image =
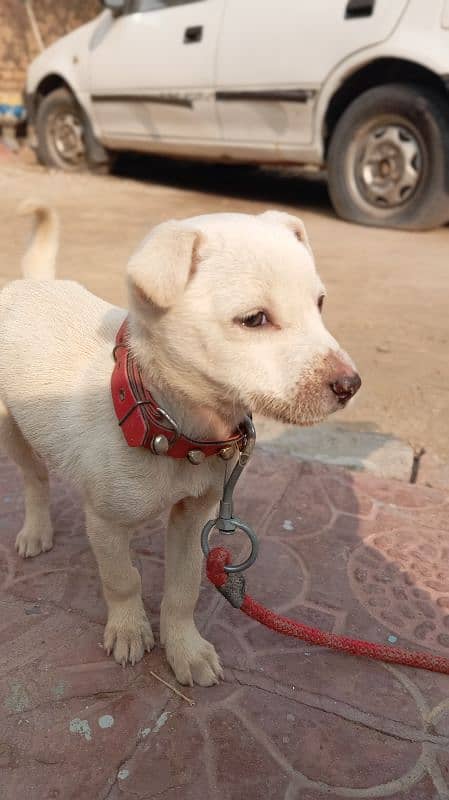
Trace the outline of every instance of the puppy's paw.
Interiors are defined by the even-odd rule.
[[[168,628],[165,638],[165,643],[167,659],[172,668],[177,680],[181,684],[191,686],[195,683],[205,687],[217,684],[223,677],[223,672],[215,647],[201,636],[194,625],[184,628]]]
[[[49,551],[53,545],[53,532],[50,526],[43,526],[40,528],[31,528],[25,524],[19,533],[16,538],[15,546],[18,554],[24,558],[33,557],[38,555],[42,552]]]
[[[104,634],[104,647],[108,655],[112,653],[116,661],[124,667],[128,662],[134,665],[141,660],[146,650],[150,652],[154,645],[154,639],[151,626],[141,603],[133,609],[126,605],[110,612]]]

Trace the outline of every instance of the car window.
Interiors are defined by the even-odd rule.
[[[129,13],[139,13],[162,9],[180,5],[185,5],[200,2],[204,2],[204,0],[134,0],[130,4]]]

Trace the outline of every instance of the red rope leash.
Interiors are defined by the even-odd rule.
[[[390,663],[423,669],[439,673],[449,674],[449,658],[424,652],[416,652],[330,633],[308,626],[284,616],[277,614],[259,603],[245,593],[245,583],[242,574],[224,572],[224,567],[231,563],[231,554],[226,548],[218,547],[210,551],[207,560],[207,574],[209,579],[234,607],[240,608],[248,616],[276,632],[299,639],[313,645],[318,645],[354,655]]]

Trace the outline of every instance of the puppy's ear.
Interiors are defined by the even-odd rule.
[[[291,230],[299,241],[304,244],[312,255],[312,250],[304,223],[301,219],[288,213],[274,210],[269,210],[260,215],[261,218],[273,224],[283,225]]]
[[[175,220],[160,224],[152,231],[129,261],[127,270],[130,288],[134,290],[140,298],[149,301],[156,306],[162,309],[167,309],[172,306],[184,291],[191,275],[195,269],[200,236],[199,232]]]

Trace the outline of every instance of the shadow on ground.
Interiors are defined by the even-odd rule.
[[[305,205],[323,215],[335,217],[330,203],[326,183],[322,175],[306,175],[297,169],[261,168],[245,165],[205,163],[131,154],[124,154],[119,157],[114,170],[116,176],[201,192],[248,200],[252,200],[279,205]]]

